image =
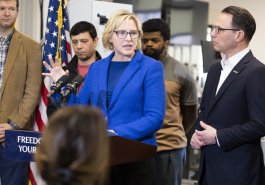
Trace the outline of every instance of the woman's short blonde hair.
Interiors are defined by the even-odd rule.
[[[114,50],[113,44],[110,41],[110,39],[116,28],[123,24],[125,21],[132,20],[135,22],[137,28],[140,33],[140,35],[138,39],[137,40],[137,44],[136,49],[140,49],[141,47],[142,28],[142,25],[140,21],[136,15],[126,10],[118,10],[111,15],[105,27],[105,29],[103,33],[102,40],[104,48],[110,50]]]

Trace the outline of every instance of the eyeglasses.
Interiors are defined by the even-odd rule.
[[[122,30],[117,30],[112,32],[115,32],[118,38],[120,39],[124,39],[127,37],[128,33],[132,39],[136,39],[139,38],[140,32],[137,30],[133,30],[126,32],[128,31]]]
[[[221,30],[222,31],[230,30],[233,31],[240,31],[240,29],[232,28],[223,28],[216,26],[212,26],[212,27],[211,31],[215,31],[216,34],[219,34]]]

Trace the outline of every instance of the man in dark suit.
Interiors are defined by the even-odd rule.
[[[245,9],[239,7],[231,6],[222,10],[211,32],[213,46],[215,50],[223,54],[221,62],[213,65],[209,71],[206,82],[200,107],[198,121],[197,119],[198,128],[193,135],[191,141],[192,148],[201,149],[201,155],[199,171],[199,185],[264,185],[265,172],[262,151],[260,143],[260,138],[265,135],[265,66],[254,57],[248,46],[250,41],[256,30],[256,24],[254,19],[250,13]]]
[[[41,84],[41,70],[42,66],[41,57],[41,49],[39,44],[28,37],[20,33],[13,28],[18,14],[19,4],[19,0],[0,0],[0,81],[0,177],[2,185],[28,185],[28,180],[27,176],[29,163],[20,161],[13,161],[5,159],[4,150],[5,130],[16,129],[32,129],[34,121],[33,119],[34,111],[39,100]]]

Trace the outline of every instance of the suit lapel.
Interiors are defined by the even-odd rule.
[[[210,102],[211,102],[210,104],[212,105],[215,99],[216,93],[217,88],[220,77],[221,72],[222,68],[220,61],[218,64],[215,65],[217,65],[215,69],[212,73],[216,74],[212,76],[209,76],[210,79],[211,77],[211,83],[209,85],[211,89],[210,92],[211,92],[210,95]]]
[[[14,31],[9,48],[7,57],[4,69],[4,72],[2,86],[2,91],[3,91],[7,82],[7,80],[9,76],[15,62],[21,43],[21,40],[19,34],[15,31]]]
[[[244,64],[248,63],[253,56],[251,52],[250,52],[244,57],[243,58],[239,63],[235,66],[228,76],[224,82],[221,86],[217,94],[216,95],[212,104],[211,107],[212,108],[222,96],[227,89],[228,89],[231,84],[236,78],[246,67],[246,65]]]
[[[129,81],[133,79],[133,77],[139,69],[141,65],[139,63],[141,55],[140,54],[138,50],[135,55],[129,64],[126,69],[121,76],[118,82],[113,91],[113,92],[109,107],[109,110],[113,107],[117,100],[119,96],[129,82]]]
[[[216,95],[215,100],[219,99],[222,95],[227,89],[229,86],[240,73],[245,69],[245,65],[243,63],[239,63],[239,65],[235,66],[233,70],[230,73],[227,78],[222,85],[219,90],[217,94]]]

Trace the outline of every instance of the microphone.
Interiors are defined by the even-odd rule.
[[[65,88],[67,89],[65,91],[61,93],[62,95],[61,99],[64,100],[66,100],[71,93],[75,93],[76,95],[77,89],[80,85],[81,85],[84,80],[84,79],[81,75],[77,75],[71,82],[67,84]]]
[[[47,97],[49,98],[54,94],[60,91],[62,87],[66,85],[70,78],[68,75],[63,75],[62,77],[58,79],[56,83],[51,86],[50,89],[51,89]]]

